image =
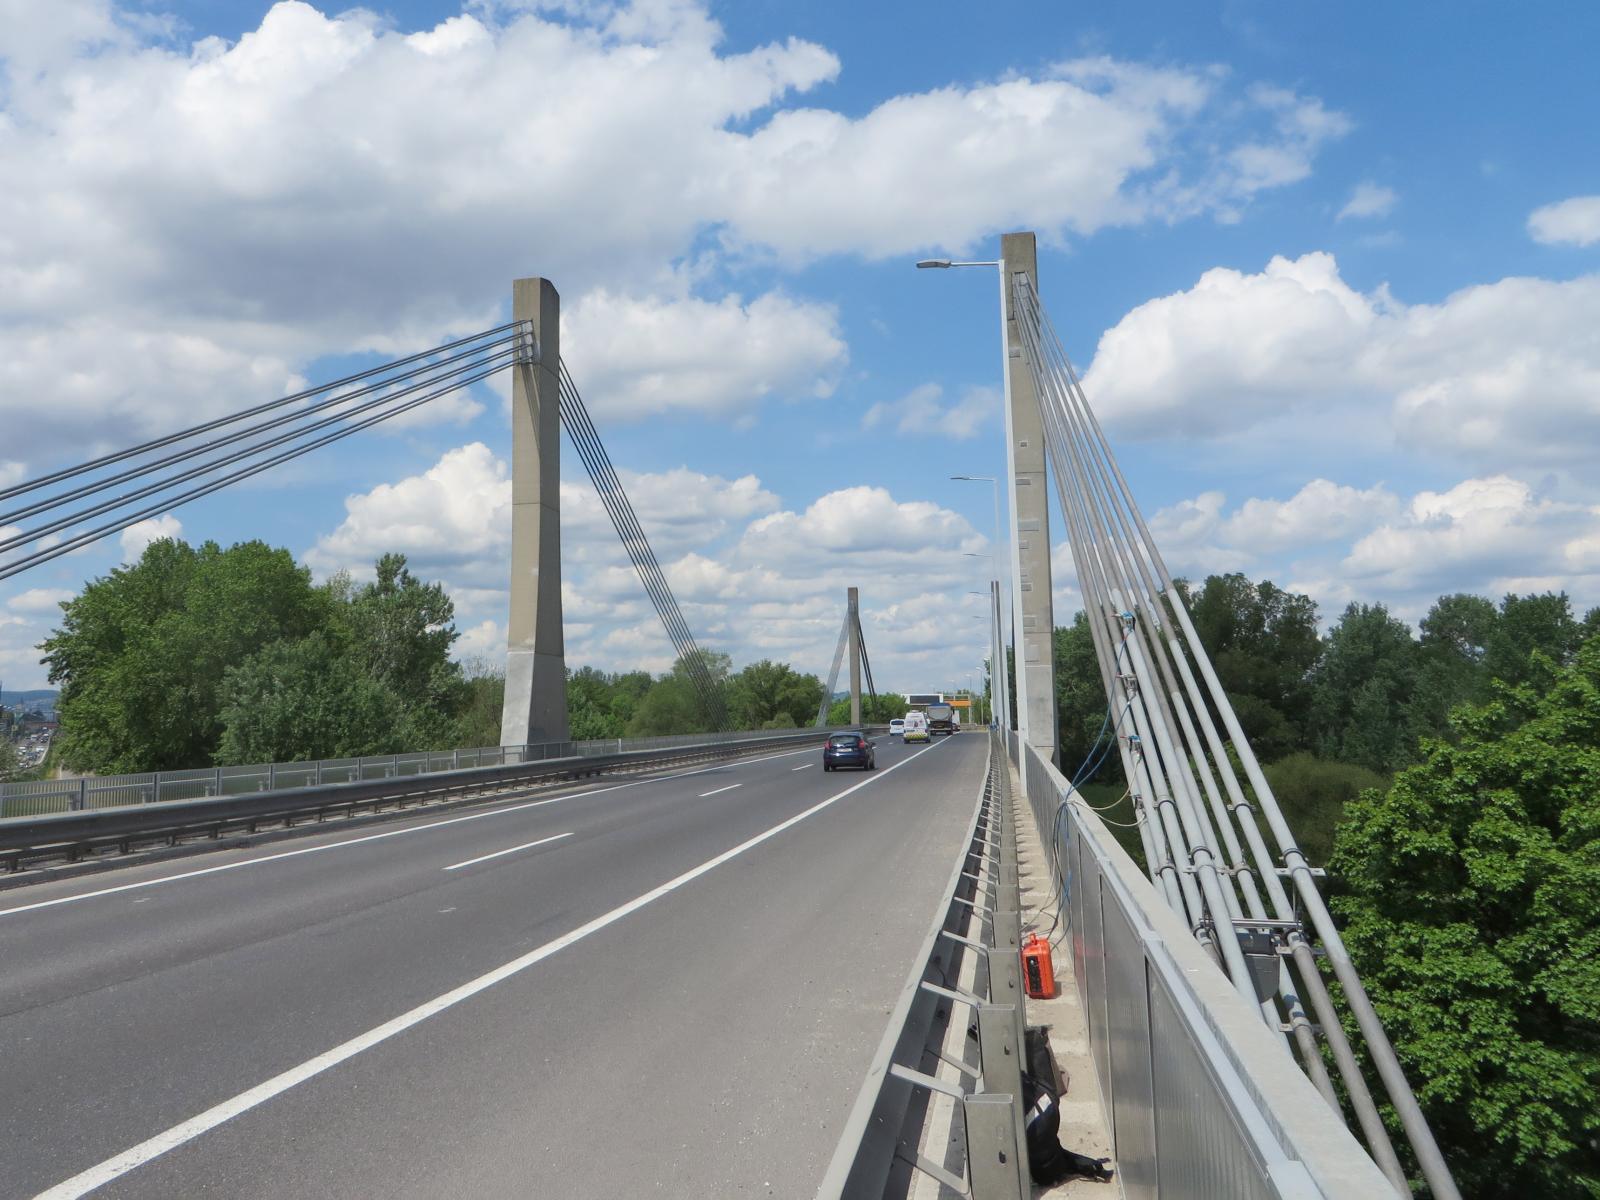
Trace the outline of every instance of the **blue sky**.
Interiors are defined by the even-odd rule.
[[[1241,570],[1309,591],[1331,619],[1349,599],[1382,600],[1414,620],[1441,591],[1566,588],[1582,606],[1600,603],[1600,500],[1590,467],[1600,438],[1600,84],[1593,69],[1600,13],[1587,6],[1163,4],[467,4],[402,3],[349,12],[304,4],[0,1],[0,281],[0,478],[19,479],[498,321],[514,275],[547,273],[563,292],[566,356],[701,640],[746,661],[766,655],[825,670],[848,583],[859,583],[879,682],[916,691],[966,680],[985,651],[975,600],[992,525],[988,488],[946,482],[951,473],[996,474],[1001,464],[995,283],[989,272],[915,272],[926,254],[994,255],[1002,231],[1038,230],[1041,290],[1175,570]],[[506,399],[490,388],[405,429],[368,435],[0,586],[0,673],[9,688],[43,683],[33,646],[50,628],[55,603],[159,533],[285,544],[323,576],[398,548],[457,597],[464,654],[493,655],[504,637]],[[563,496],[569,661],[662,668],[671,654],[574,460]],[[1058,553],[1058,621],[1076,605],[1066,551]]]

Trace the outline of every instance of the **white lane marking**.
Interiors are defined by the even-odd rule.
[[[451,871],[556,841],[572,836],[574,834],[570,831],[509,848],[500,850],[441,868],[447,871]]]
[[[85,1170],[37,1195],[34,1200],[75,1200],[306,1081],[509,978],[600,931],[826,809],[934,748],[932,744],[923,750],[805,810],[581,926],[576,929],[412,1009]]]
[[[213,874],[323,851],[384,839],[429,831],[464,822],[526,810],[560,802],[727,769],[731,765],[746,765],[813,751],[814,746],[806,749],[781,753],[729,764],[637,780],[625,783],[573,792],[541,800],[495,808],[487,811],[269,855],[52,899],[0,910],[0,918],[36,910]]]
[[[719,788],[709,792],[700,794],[700,798],[704,798],[715,795],[744,786],[738,783]]]
[[[808,769],[814,764],[807,763],[796,767],[790,768],[791,772]]]

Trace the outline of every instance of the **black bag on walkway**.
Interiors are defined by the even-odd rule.
[[[1023,1072],[1023,1089],[1026,1108],[1025,1131],[1030,1172],[1033,1182],[1048,1186],[1070,1177],[1081,1177],[1109,1182],[1113,1174],[1105,1165],[1108,1159],[1095,1159],[1067,1150],[1059,1141],[1060,1121],[1059,1098],[1054,1086],[1057,1075],[1054,1061],[1042,1029],[1026,1030],[1028,1071]]]

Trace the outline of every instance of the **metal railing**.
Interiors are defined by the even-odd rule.
[[[1365,1200],[1394,1194],[1385,1176],[1295,1063],[1281,1037],[1274,1036],[1087,805],[1077,799],[1065,777],[1032,746],[1020,746],[1021,772],[1032,812],[1051,859],[1071,941],[1073,974],[1084,1011],[1106,1119],[1126,1200],[1174,1196]]]
[[[242,765],[53,780],[0,782],[0,818],[240,795],[329,784],[390,779],[475,767],[518,764],[578,756],[592,756],[727,741],[754,740],[803,730],[762,730],[712,734],[688,734],[638,738],[551,742],[507,747],[496,746],[310,761]]]
[[[607,772],[649,770],[672,764],[724,759],[767,748],[804,746],[815,741],[815,730],[770,731],[734,738],[650,747],[414,774],[407,777],[323,784],[230,796],[212,797],[4,818],[0,820],[0,866],[13,872],[30,863],[61,858],[71,861],[105,848],[124,854],[151,841],[173,843],[195,837],[218,839],[228,832],[254,833],[263,824],[291,825],[367,811],[464,798],[477,799],[499,790],[562,782]]]
[[[1021,1071],[1025,1042],[1025,1018],[1020,959],[1020,919],[1015,837],[1007,766],[999,738],[991,735],[988,779],[930,930],[896,1004],[818,1192],[818,1200],[861,1200],[905,1193],[915,1171],[972,1200],[1017,1200],[1030,1195]],[[955,1147],[963,1161],[932,1162],[920,1150],[931,1097],[946,1096],[953,1105]],[[960,1058],[939,1044],[951,1022],[976,1028],[975,1062],[970,1038],[962,1037]],[[933,1073],[941,1062],[955,1070],[955,1081]],[[960,987],[964,967],[971,967],[971,989]]]

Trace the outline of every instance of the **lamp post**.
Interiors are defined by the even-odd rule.
[[[1008,731],[1011,727],[1011,710],[1010,679],[1006,651],[1011,642],[1005,635],[1001,586],[997,571],[990,583],[991,609],[991,619],[994,626],[993,641],[993,651],[995,665],[992,671],[998,696],[997,710],[1000,728]],[[973,552],[964,552],[966,556],[991,559],[995,556]]]
[[[1009,728],[1007,717],[1009,700],[1005,671],[1005,649],[1001,634],[998,585],[992,580],[988,592],[971,591],[967,594],[987,596],[990,610],[986,616],[973,615],[973,620],[983,620],[989,625],[990,641],[990,657],[989,668],[991,721],[1003,730]]]
[[[995,260],[957,261],[938,259],[919,260],[916,264],[917,269],[942,269],[976,267],[996,267],[999,293],[1000,344],[1002,351],[1002,379],[1008,474],[1015,475],[1009,339],[1007,328],[1007,261],[1003,257]],[[1010,549],[1010,568],[1005,607],[1011,611],[1011,637],[1007,638],[1002,628],[999,659],[1000,677],[1004,683],[1005,706],[1002,713],[1002,730],[1011,729],[1009,670],[1004,651],[1013,638],[1020,638],[1022,625],[1017,609],[1021,595],[1021,557],[1016,538],[1007,538]],[[1027,703],[1019,680],[1019,698],[1022,702],[1016,726],[1024,741],[1028,740]],[[989,479],[995,486],[996,523],[998,528],[998,482],[991,477],[970,476],[960,478]],[[1019,673],[1025,666],[1020,645],[1016,651]],[[1011,497],[1012,516],[1015,524],[1016,508],[1015,497]],[[997,608],[1001,594],[997,585]]]

